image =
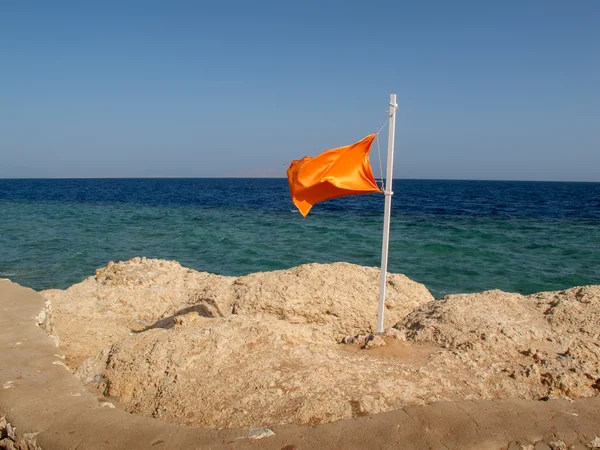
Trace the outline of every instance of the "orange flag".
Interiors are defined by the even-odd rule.
[[[377,192],[381,192],[374,179],[369,161],[369,152],[376,135],[372,134],[359,141],[348,146],[327,150],[314,158],[308,157],[293,161],[287,171],[292,200],[301,213],[305,218],[314,204],[328,199],[345,196]]]

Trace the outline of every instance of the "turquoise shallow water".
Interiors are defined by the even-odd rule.
[[[0,276],[37,289],[64,288],[83,279],[111,260],[124,260],[137,256],[173,259],[190,268],[229,275],[288,268],[302,263],[344,261],[377,267],[380,262],[383,197],[378,195],[360,196],[323,203],[305,220],[292,208],[285,180],[75,180],[0,180]],[[568,183],[429,182],[399,181],[396,188],[390,248],[390,271],[404,273],[412,279],[425,283],[436,297],[451,293],[498,289],[525,293],[561,289],[583,284],[600,284],[600,185]]]

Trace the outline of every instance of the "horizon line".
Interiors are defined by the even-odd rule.
[[[181,176],[141,176],[127,177],[122,177],[0,177],[0,181],[9,180],[156,180],[185,179],[189,180],[200,179],[262,179],[287,180],[287,177],[271,177],[267,176],[263,177],[257,176],[233,176],[213,177],[199,176],[195,177]],[[464,178],[398,178],[394,177],[393,180],[414,181],[474,181],[497,182],[523,182],[556,183],[600,183],[600,180],[596,181],[582,180],[542,180],[512,179],[486,179]]]

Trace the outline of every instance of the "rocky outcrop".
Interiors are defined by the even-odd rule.
[[[206,273],[201,273],[185,268],[173,261],[152,260],[144,258],[135,258],[129,261],[117,263],[109,262],[107,266],[97,270],[95,275],[65,290],[47,290],[40,293],[52,303],[54,324],[61,340],[61,348],[66,352],[68,365],[76,368],[86,359],[119,340],[129,336],[132,331],[143,330],[185,308],[196,304],[204,291],[208,289],[226,290],[234,279]]]
[[[65,291],[44,291],[53,302],[54,325],[69,364],[88,388],[104,399],[120,403],[125,410],[175,423],[216,428],[264,426],[289,423],[311,425],[443,400],[518,398],[531,399],[592,396],[600,394],[599,342],[600,288],[594,286],[526,296],[495,291],[465,295],[452,295],[436,302],[425,287],[401,275],[389,275],[386,323],[389,327],[383,335],[373,334],[377,312],[378,270],[344,263],[306,265],[283,271],[259,273],[237,278],[201,273],[181,267],[177,262],[137,259],[107,266],[95,275]]]
[[[527,297],[498,291],[490,291],[477,294],[451,295],[418,308],[395,326],[400,332],[400,337],[410,342],[434,342],[444,348],[444,356],[440,363],[444,367],[467,365],[477,372],[483,382],[482,391],[488,393],[484,398],[498,398],[514,396],[537,399],[561,397],[585,397],[599,395],[600,389],[600,286],[587,286],[556,292],[539,293]]]
[[[224,318],[234,314],[246,317],[268,317],[310,326],[326,340],[340,340],[345,336],[373,330],[376,325],[379,270],[345,263],[303,265],[293,269],[253,274],[237,278],[216,275],[184,268],[176,262],[138,258],[125,262],[110,263],[104,268],[98,269],[95,275],[65,290],[48,290],[41,293],[53,303],[54,322],[70,364],[76,366],[118,340],[125,338],[132,333],[152,328],[171,328],[177,317],[192,312],[204,317]],[[426,288],[402,275],[390,274],[388,281],[386,324],[391,326],[421,304],[434,299]]]
[[[3,415],[0,419],[0,449],[13,450],[42,450],[36,443],[36,433],[26,433],[22,435],[17,434],[16,427],[12,426],[10,422],[7,422],[6,417]]]

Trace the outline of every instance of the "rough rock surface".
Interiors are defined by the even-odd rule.
[[[498,398],[512,396],[536,399],[597,396],[600,392],[600,286],[585,286],[557,292],[548,292],[525,296],[494,291],[465,295],[452,295],[418,308],[395,326],[401,333],[401,337],[412,342],[434,342],[445,349],[438,362],[445,368],[469,366],[477,375],[483,398]]]
[[[61,345],[65,352],[70,366],[77,367],[86,359],[117,341],[130,335],[132,331],[144,329],[186,307],[196,305],[206,289],[227,289],[234,279],[206,273],[201,273],[181,267],[177,262],[135,258],[129,261],[115,264],[111,262],[104,268],[96,270],[96,274],[65,290],[47,290],[40,293],[52,302],[53,320]]]
[[[16,428],[6,421],[6,417],[3,415],[0,419],[0,450],[42,450],[36,443],[36,433],[26,433],[23,435],[18,434]]]
[[[422,403],[421,396],[428,394],[424,387],[411,386],[404,380],[403,371],[409,372],[419,359],[424,360],[433,349],[425,346],[405,352],[406,358],[402,357],[404,343],[397,341],[381,348],[390,352],[362,351],[356,347],[324,341],[313,329],[270,318],[257,319],[235,316],[213,319],[191,314],[170,330],[154,329],[116,343],[91,364],[84,364],[77,374],[87,386],[95,386],[101,396],[115,399],[130,411],[191,426],[200,425],[218,428],[237,426],[257,427],[278,423],[316,424],[395,409],[407,402]],[[444,396],[443,388],[434,388],[435,395]]]
[[[305,265],[288,270],[254,274],[237,278],[200,273],[182,267],[176,262],[138,259],[108,266],[83,282],[64,291],[42,292],[52,303],[54,326],[70,365],[85,385],[104,399],[116,402],[129,411],[191,426],[225,427],[256,427],[288,423],[309,425],[392,410],[411,404],[423,404],[440,400],[595,396],[600,393],[600,328],[600,286],[591,286],[529,296],[493,291],[467,295],[454,295],[435,302],[425,287],[401,275],[389,275],[386,325],[397,324],[382,336],[372,334],[376,319],[378,270],[344,263]]]
[[[376,326],[379,269],[345,263],[323,264],[309,264],[286,270],[252,274],[237,278],[204,273],[185,268],[174,261],[135,258],[126,262],[110,263],[104,268],[98,269],[95,275],[65,290],[46,290],[41,293],[52,302],[53,320],[70,364],[75,367],[111,344],[135,332],[150,328],[170,328],[176,317],[193,312],[206,317],[221,318],[236,314],[246,317],[271,317],[292,323],[311,325],[326,340],[340,340],[345,336],[373,330]],[[418,306],[434,299],[426,288],[402,275],[391,274],[388,278],[386,325],[391,326]]]

